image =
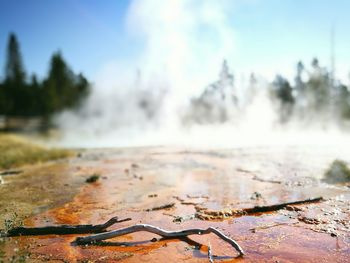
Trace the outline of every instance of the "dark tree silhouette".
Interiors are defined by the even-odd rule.
[[[14,33],[10,33],[7,48],[4,79],[0,86],[0,115],[6,117],[7,119],[17,117],[25,118],[30,117],[40,117],[49,122],[53,114],[68,109],[74,109],[78,107],[88,95],[90,86],[88,80],[81,74],[76,75],[69,67],[63,58],[60,52],[54,53],[51,59],[48,75],[43,81],[38,80],[34,73],[28,83],[22,60],[19,43]]]
[[[292,104],[294,103],[294,99],[292,91],[293,91],[291,86],[289,82],[284,78],[280,75],[277,75],[273,83],[273,84],[275,88],[275,96],[284,104]]]
[[[293,107],[295,100],[293,94],[293,90],[289,82],[284,78],[280,75],[277,75],[273,83],[273,88],[272,93],[275,98],[279,101],[278,109],[280,114],[280,122],[284,122],[288,121],[292,113]]]
[[[337,91],[335,101],[336,106],[337,104],[337,108],[340,120],[341,119],[350,119],[350,93],[349,89],[346,85],[340,84],[342,85],[337,86]]]
[[[3,99],[1,107],[3,111],[2,113],[6,115],[19,115],[26,110],[22,108],[26,101],[25,86],[26,75],[22,61],[19,44],[16,37],[14,33],[10,33],[7,49],[7,53],[5,71],[5,79],[3,85]]]
[[[43,85],[43,92],[45,99],[45,114],[48,115],[59,112],[65,109],[72,109],[78,106],[81,102],[89,93],[89,84],[86,78],[82,74],[76,75],[73,72],[67,64],[64,59],[60,52],[56,52],[52,57],[50,63],[50,67],[48,77],[44,80]]]
[[[326,69],[321,67],[317,58],[312,60],[312,70],[307,83],[307,94],[306,94],[308,101],[308,105],[311,111],[314,111],[316,115],[321,115],[330,110],[330,96],[331,92],[330,81],[330,77],[329,73]]]
[[[6,81],[9,81],[23,84],[25,81],[25,73],[20,52],[19,44],[16,37],[14,33],[10,33],[8,45],[7,50],[7,59],[5,71],[5,77]]]

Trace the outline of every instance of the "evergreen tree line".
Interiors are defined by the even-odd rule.
[[[51,58],[47,76],[39,81],[35,74],[29,77],[25,71],[18,41],[14,33],[10,33],[7,48],[4,76],[0,84],[0,116],[10,117],[40,117],[47,121],[56,113],[68,109],[76,109],[90,93],[90,85],[87,79],[81,74],[75,74],[65,61],[60,52],[54,53]],[[350,87],[335,79],[332,73],[326,68],[321,66],[318,60],[314,59],[309,67],[305,67],[302,61],[298,63],[295,77],[292,83],[279,74],[270,86],[270,94],[274,101],[282,123],[285,123],[294,118],[307,122],[317,120],[324,122],[336,120],[343,124],[345,119],[350,122]],[[222,116],[221,112],[227,113],[227,103],[233,106],[236,105],[224,91],[233,89],[233,76],[229,75],[226,62],[224,62],[226,71],[220,77],[220,81],[209,86],[199,98],[192,100],[189,118],[201,123],[206,121],[211,122],[215,119],[221,120],[217,115]],[[252,78],[252,86],[256,86],[255,78]],[[223,106],[215,111],[217,105]],[[197,117],[192,117],[194,110]],[[209,116],[213,117],[207,121]],[[218,114],[208,114],[213,112]]]
[[[334,79],[333,73],[325,67],[321,67],[317,58],[314,58],[309,68],[305,67],[302,61],[297,64],[296,74],[293,85],[285,78],[278,74],[271,86],[271,94],[277,103],[281,122],[287,122],[293,118],[307,122],[316,120],[325,123],[332,121],[338,121],[341,125],[350,121],[350,87],[338,80]]]
[[[7,117],[22,117],[26,118],[33,117],[41,117],[45,120],[49,120],[54,114],[66,109],[73,109],[79,106],[89,93],[90,87],[88,80],[81,74],[75,74],[65,61],[60,52],[55,52],[52,56],[49,65],[48,75],[42,80],[39,80],[35,74],[29,77],[25,71],[18,41],[14,33],[10,33],[7,46],[5,68],[3,80],[0,83],[0,115]]]
[[[336,123],[345,128],[350,128],[350,87],[335,78],[334,73],[326,68],[321,66],[317,58],[314,58],[309,67],[304,66],[303,62],[297,62],[296,73],[293,81],[290,81],[281,75],[276,75],[275,80],[268,84],[268,88],[269,96],[279,119],[278,121],[283,124],[293,121],[302,122],[305,124],[312,124],[316,122],[325,126],[329,123]],[[250,107],[254,107],[254,100],[259,90],[264,85],[260,85],[253,72],[250,77],[249,84],[245,87],[244,94],[241,98],[237,97],[233,74],[229,72],[228,66],[225,60],[219,75],[219,80],[205,88],[201,95],[191,99],[189,107],[182,118],[183,124],[197,123],[201,124],[210,123],[220,123],[232,120],[234,121]]]

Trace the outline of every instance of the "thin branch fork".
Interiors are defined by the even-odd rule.
[[[214,262],[211,250],[211,245],[209,242],[208,249],[208,257],[209,263],[214,263]]]
[[[5,236],[11,237],[9,236],[32,235],[42,235],[57,234],[61,235],[68,234],[77,234],[98,233],[105,232],[107,228],[115,224],[131,220],[131,218],[127,218],[119,220],[118,217],[113,217],[103,224],[93,225],[78,225],[74,226],[70,225],[50,226],[44,227],[18,227],[8,230]]]
[[[168,231],[152,225],[144,224],[137,224],[132,226],[116,230],[110,231],[103,233],[92,235],[84,237],[79,237],[72,243],[79,245],[89,244],[94,243],[108,239],[140,231],[144,231],[159,235],[165,238],[175,238],[186,237],[189,235],[200,235],[212,233],[216,235],[223,240],[232,246],[239,254],[239,256],[243,256],[244,252],[237,242],[231,238],[227,236],[217,229],[212,227],[205,229],[196,228],[177,231]]]

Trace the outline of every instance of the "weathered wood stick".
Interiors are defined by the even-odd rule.
[[[209,263],[214,263],[214,262],[211,250],[211,245],[209,242],[208,249],[208,257]]]
[[[175,205],[175,203],[171,203],[167,204],[151,208],[149,209],[144,210],[148,212],[152,211],[155,211],[164,209],[168,209],[174,207]]]
[[[161,229],[161,228],[146,224],[137,224],[132,226],[116,230],[110,231],[103,233],[92,235],[84,237],[78,237],[73,243],[80,245],[95,243],[101,241],[112,238],[140,231],[144,231],[159,235],[165,238],[178,238],[196,234],[199,235],[213,233],[231,245],[238,253],[239,251],[239,256],[243,256],[244,252],[237,242],[224,234],[218,230],[212,227],[205,229],[201,229],[197,228],[178,231],[169,231]]]
[[[279,210],[283,209],[288,206],[291,205],[305,204],[319,202],[323,200],[323,198],[322,197],[318,197],[316,198],[312,198],[298,201],[282,203],[277,204],[273,205],[263,206],[256,206],[252,208],[248,208],[242,209],[242,212],[248,214],[258,213],[265,212],[270,212]]]
[[[1,171],[0,174],[2,176],[13,175],[18,174],[24,172],[21,170],[4,170],[6,171]]]
[[[195,217],[201,220],[224,219],[228,217],[239,217],[247,215],[255,214],[260,213],[266,213],[280,210],[292,205],[296,205],[314,203],[324,200],[321,196],[316,198],[314,198],[296,201],[264,206],[255,206],[250,208],[236,209],[219,211],[204,209],[200,207],[196,207],[197,213],[196,211]]]
[[[275,180],[270,180],[261,178],[256,175],[253,175],[255,176],[251,179],[261,182],[264,182],[277,184],[281,184],[283,182]]]
[[[114,224],[131,220],[131,218],[129,218],[118,220],[118,217],[113,217],[103,224],[95,225],[62,225],[58,226],[36,227],[18,227],[11,229],[4,235],[10,237],[10,236],[29,235],[42,235],[57,234],[61,235],[68,234],[76,234],[97,233],[104,232],[106,229]]]

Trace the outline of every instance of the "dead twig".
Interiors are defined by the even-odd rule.
[[[281,181],[266,179],[261,178],[256,175],[254,175],[252,179],[256,181],[263,182],[271,183],[275,184],[279,184],[283,183]]]
[[[319,202],[323,200],[323,198],[322,197],[318,197],[316,198],[311,198],[303,200],[291,202],[281,203],[273,205],[261,206],[256,206],[252,208],[248,208],[242,209],[243,213],[246,214],[250,214],[266,212],[270,212],[280,210],[285,208],[288,206],[292,205],[305,204]]]
[[[186,200],[181,198],[177,196],[174,196],[172,197],[180,202],[180,204],[185,205],[195,205],[193,206],[198,205],[202,203],[199,203],[190,201],[186,201]],[[192,197],[186,196],[189,198],[193,199],[198,198],[202,198],[200,197]]]
[[[249,230],[253,233],[254,233],[258,230],[267,229],[278,226],[290,226],[298,223],[299,222],[296,222],[292,223],[279,223],[268,225],[266,225],[258,226],[254,228],[250,228]]]
[[[273,212],[295,205],[314,203],[324,200],[321,196],[316,198],[312,198],[298,201],[283,203],[273,205],[259,206],[255,206],[250,208],[236,209],[230,209],[215,211],[217,210],[209,210],[205,208],[199,207],[195,207],[197,211],[195,215],[197,219],[204,220],[210,220],[225,219],[231,217],[237,217],[254,214],[261,213]]]
[[[73,243],[78,245],[82,245],[94,243],[108,239],[140,231],[144,231],[159,235],[165,238],[177,238],[186,237],[189,235],[193,235],[195,234],[200,235],[212,233],[216,235],[223,240],[231,245],[239,254],[239,256],[243,256],[244,252],[237,242],[224,234],[218,230],[212,227],[205,229],[189,229],[177,231],[170,231],[164,230],[158,227],[146,224],[137,224],[132,226],[116,230],[110,231],[103,233],[92,235],[84,237],[78,237]]]
[[[23,172],[22,170],[4,170],[6,171],[1,171],[0,174],[2,176],[12,175],[19,174]]]
[[[214,262],[211,250],[211,245],[209,242],[208,249],[208,259],[210,263],[214,263]]]
[[[167,209],[171,208],[175,206],[175,203],[171,203],[167,204],[151,208],[145,210],[146,212],[147,210],[147,212],[160,210]]]
[[[257,172],[253,171],[252,171],[241,168],[237,168],[236,171],[249,174],[253,174]]]
[[[187,194],[186,197],[192,199],[203,199],[201,198],[205,199],[209,199],[209,196],[202,195],[194,196]]]
[[[283,183],[281,181],[265,179],[260,177],[255,174],[257,172],[253,171],[252,171],[240,168],[235,169],[239,172],[246,173],[246,174],[253,175],[252,181],[253,180],[255,180],[261,182],[265,182],[270,183],[279,184]]]
[[[70,234],[77,234],[96,233],[100,233],[106,231],[106,229],[114,224],[131,220],[131,218],[128,218],[119,220],[118,217],[114,217],[110,219],[105,223],[97,225],[78,225],[74,226],[68,225],[53,226],[41,227],[18,227],[11,229],[4,235],[8,237],[14,236],[27,235],[42,235],[57,234],[61,235]]]

